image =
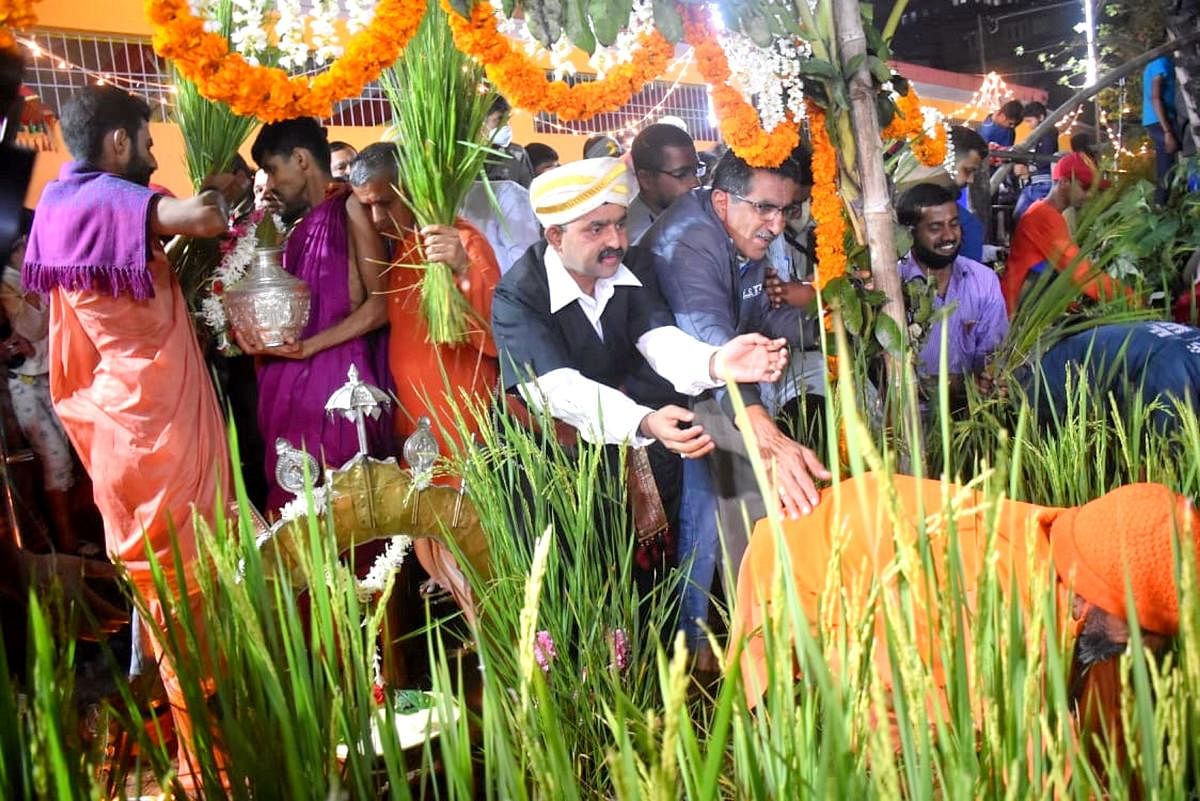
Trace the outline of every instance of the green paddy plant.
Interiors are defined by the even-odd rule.
[[[251,799],[408,798],[409,755],[401,750],[394,727],[383,722],[394,710],[395,699],[387,693],[378,694],[373,666],[386,596],[372,604],[360,600],[354,573],[340,558],[314,513],[298,535],[303,595],[294,590],[282,566],[268,567],[260,556],[240,476],[236,477],[240,515],[231,520],[219,517],[211,530],[197,517],[198,567],[177,594],[166,583],[160,564],[153,562],[156,596],[134,598],[145,619],[152,620],[151,602],[169,603],[174,611],[164,626],[152,625],[178,675],[194,730],[194,772],[203,780],[198,796],[204,799]],[[177,787],[171,755],[153,747],[155,725],[138,714],[136,699],[128,698],[125,725],[155,758],[153,769],[164,787]],[[182,575],[181,557],[176,549],[177,574]]]
[[[400,59],[380,79],[392,112],[400,180],[399,190],[419,226],[454,225],[463,202],[474,181],[480,178],[488,151],[483,140],[482,127],[494,95],[484,85],[482,66],[458,50],[453,43],[444,11],[437,2],[430,2],[420,27]],[[393,265],[393,269],[409,269],[420,266],[424,270],[421,282],[421,308],[428,327],[428,340],[435,344],[456,344],[464,342],[474,327],[487,325],[489,321],[477,319],[456,284],[457,280],[448,264],[422,265]]]
[[[193,190],[198,190],[209,176],[229,171],[240,147],[258,124],[256,118],[237,115],[226,104],[204,98],[194,83],[172,70],[174,96],[172,119],[179,127],[184,144],[187,173]],[[221,253],[214,238],[180,237],[172,241],[167,251],[179,277],[184,296],[193,308],[198,305],[200,291],[220,262]],[[220,34],[228,38],[232,32],[233,0],[217,0],[210,9],[211,19],[218,23]],[[255,54],[266,63],[273,63],[269,53]]]

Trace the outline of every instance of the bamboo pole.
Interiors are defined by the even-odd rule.
[[[893,223],[893,209],[884,164],[882,141],[875,101],[876,90],[866,63],[867,42],[857,0],[832,0],[839,55],[844,70],[857,56],[861,64],[848,78],[850,113],[861,196],[863,218],[875,287],[887,295],[883,311],[895,321],[901,332],[906,328],[904,305],[895,247]]]
[[[883,146],[875,99],[876,91],[867,63],[867,42],[858,0],[830,0],[841,66],[847,78],[850,102],[850,116],[861,194],[862,212],[874,286],[886,295],[882,313],[892,319],[905,343],[907,339],[906,314],[895,244],[892,201],[884,165]],[[886,362],[890,386],[898,390],[889,403],[897,430],[908,427],[903,409],[905,404],[916,403],[912,393],[915,384],[908,358],[887,353]],[[902,468],[907,468],[911,458],[906,446],[918,442],[917,431],[896,438]],[[848,68],[857,58],[860,66],[851,72]]]
[[[1052,112],[1019,144],[1012,149],[1018,151],[1030,151],[1040,137],[1049,132],[1055,123],[1080,104],[1138,70],[1158,56],[1182,49],[1194,42],[1200,41],[1200,30],[1188,36],[1173,41],[1148,51],[1100,77],[1094,85],[1083,88]],[[993,192],[998,188],[1011,169],[1011,163],[1005,163],[992,175],[990,184]]]

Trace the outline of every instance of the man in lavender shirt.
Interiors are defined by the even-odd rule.
[[[900,266],[902,282],[924,280],[935,288],[934,307],[953,306],[949,316],[933,324],[918,356],[917,369],[922,378],[938,375],[943,324],[947,325],[948,372],[952,378],[979,373],[1009,330],[1007,314],[997,275],[989,268],[959,254],[961,235],[955,194],[937,184],[918,184],[904,193],[897,204],[898,221],[909,229],[914,244]]]

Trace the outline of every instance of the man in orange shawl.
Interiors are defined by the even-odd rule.
[[[471,406],[494,395],[498,374],[496,349],[489,326],[493,292],[502,275],[493,251],[483,234],[461,218],[452,226],[429,226],[417,231],[414,216],[397,191],[400,183],[395,145],[381,141],[365,148],[351,165],[349,180],[357,200],[369,209],[377,230],[390,240],[392,255],[387,287],[390,328],[389,359],[398,405],[394,418],[397,437],[402,440],[415,433],[420,417],[429,417],[442,455],[450,453],[446,434],[454,432],[460,411],[469,431],[474,428]],[[468,342],[454,346],[429,344],[427,326],[420,308],[421,263],[447,263],[454,272],[458,286],[474,313]],[[414,553],[430,577],[450,591],[468,616],[473,614],[469,588],[448,549],[428,538],[414,541]],[[458,478],[439,475],[434,482],[457,485]]]
[[[763,634],[764,611],[783,601],[773,597],[779,544],[787,549],[797,599],[815,635],[836,636],[844,613],[853,621],[874,582],[881,582],[876,614],[875,669],[890,689],[892,673],[883,610],[897,598],[897,552],[915,547],[922,515],[932,515],[926,528],[937,574],[931,591],[945,591],[949,515],[946,498],[952,499],[962,581],[964,642],[970,641],[979,587],[990,559],[994,559],[999,589],[1027,615],[1042,599],[1032,595],[1037,579],[1053,576],[1058,619],[1076,639],[1070,691],[1090,730],[1101,730],[1093,716],[1108,716],[1109,736],[1120,715],[1112,716],[1112,700],[1096,694],[1117,687],[1098,678],[1116,663],[1129,639],[1128,615],[1135,615],[1147,646],[1160,651],[1179,630],[1179,608],[1173,568],[1173,538],[1195,545],[1200,537],[1200,521],[1187,500],[1158,483],[1123,486],[1081,507],[1061,509],[1013,501],[988,502],[980,493],[937,481],[867,474],[827,489],[811,516],[782,522],[783,542],[778,544],[767,519],[758,522],[740,568],[737,587],[736,629],[749,636],[740,661],[749,702],[755,706],[768,685],[768,667]],[[909,588],[923,607],[916,614],[916,647],[925,659],[938,650],[938,601],[925,598],[920,578],[909,577]],[[944,666],[935,663],[931,667],[940,692],[930,707],[946,709]],[[823,599],[835,555],[842,576],[832,582],[838,593]],[[1126,609],[1126,575],[1132,586],[1134,608]],[[988,537],[993,514],[997,534],[989,552]],[[891,492],[896,500],[894,527]],[[821,608],[824,601],[837,608]]]
[[[61,123],[64,138],[74,158],[44,190],[28,246],[25,279],[30,288],[50,295],[50,390],[55,409],[93,482],[95,499],[104,521],[108,552],[148,602],[159,628],[164,625],[168,600],[155,595],[147,547],[161,564],[171,591],[177,594],[183,577],[176,574],[172,546],[176,544],[188,574],[196,558],[193,512],[211,520],[217,498],[229,498],[229,458],[223,420],[179,285],[160,245],[160,237],[176,235],[215,236],[227,227],[226,201],[212,189],[185,200],[163,197],[145,186],[156,167],[148,125],[150,110],[144,101],[114,87],[87,87],[64,107]],[[190,728],[179,683],[156,638],[151,640],[171,706],[180,745],[180,774],[189,773]],[[224,183],[234,196],[246,191],[225,175]],[[188,576],[189,603],[197,603],[195,580]]]

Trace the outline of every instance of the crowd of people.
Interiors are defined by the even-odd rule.
[[[365,424],[369,456],[393,457],[426,416],[444,455],[475,432],[457,425],[456,404],[496,404],[518,415],[549,415],[575,440],[635,449],[653,474],[665,524],[638,531],[636,547],[668,555],[636,578],[640,586],[680,567],[679,620],[699,669],[716,669],[705,632],[722,556],[737,567],[769,505],[778,504],[797,538],[826,524],[807,517],[823,502],[820,484],[830,478],[803,418],[821,413],[826,390],[807,203],[814,178],[803,145],[778,167],[753,167],[733,152],[702,154],[680,120],[648,124],[628,145],[595,136],[572,161],[542,143],[514,144],[507,103],[498,98],[484,128],[495,153],[455,224],[418,227],[404,197],[394,143],[378,142],[360,150],[335,140],[312,118],[263,125],[250,148],[257,175],[214,175],[193,198],[170,198],[147,186],[155,169],[146,103],[110,85],[85,88],[62,110],[62,130],[73,159],[47,187],[7,263],[0,298],[8,322],[9,390],[21,429],[40,457],[58,551],[80,552],[66,498],[81,462],[104,524],[106,550],[137,588],[153,591],[147,548],[154,551],[176,588],[172,543],[194,558],[193,512],[211,519],[217,497],[229,499],[234,468],[258,473],[265,491],[254,499],[269,518],[292,497],[276,478],[277,440],[302,449],[333,468],[347,462],[361,446],[352,429],[330,418],[324,406],[354,364],[361,379],[392,394],[395,406]],[[1080,277],[1079,292],[1096,300],[1132,294],[1126,286],[1092,272],[1073,241],[1064,212],[1082,207],[1103,179],[1087,148],[1061,154],[1053,137],[1038,139],[1035,165],[1001,276],[987,263],[999,250],[988,238],[990,209],[973,208],[966,189],[998,148],[1012,147],[1017,123],[1045,119],[1046,107],[1012,101],[987,118],[979,130],[951,129],[952,173],[905,189],[896,200],[897,222],[913,243],[898,265],[902,282],[923,281],[946,314],[933,325],[915,360],[922,378],[938,375],[943,334],[949,347],[946,368],[959,382],[982,374],[1042,272],[1068,270]],[[234,331],[238,347],[253,366],[252,417],[238,421],[239,437],[267,445],[231,465],[225,420],[187,304],[163,248],[164,237],[220,235],[247,197],[288,224],[283,267],[312,288],[310,318],[300,337],[270,346],[245,329]],[[419,300],[420,263],[446,263],[472,312],[470,337],[459,345],[431,345]],[[450,551],[432,540],[420,540],[414,550],[421,567],[466,609],[474,602]],[[1177,151],[1165,75],[1151,75],[1147,123],[1162,154]],[[745,441],[750,432],[779,496],[761,496]],[[171,667],[159,666],[173,706],[183,708]],[[1114,605],[1089,597],[1111,615],[1125,614],[1122,592]],[[1191,329],[1148,332],[1159,340],[1190,336]],[[180,715],[181,744],[187,744],[186,716]],[[161,624],[167,607],[150,606]]]

